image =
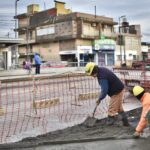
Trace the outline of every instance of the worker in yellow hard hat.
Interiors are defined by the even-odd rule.
[[[95,72],[97,67],[95,63],[94,62],[90,62],[86,64],[85,69],[86,74],[90,75],[94,75],[94,71]]]
[[[141,117],[139,122],[135,130],[136,130],[134,134],[135,139],[136,138],[140,137],[140,135],[144,128],[147,126],[148,122],[149,121],[150,121],[148,114],[150,113],[149,108],[150,110],[150,93],[146,92],[143,87],[139,86],[134,86],[133,91],[133,95],[138,99],[141,101],[143,109],[142,107],[142,110]]]
[[[85,69],[86,74],[95,77],[97,77],[99,84],[101,87],[101,93],[97,101],[96,100],[97,105],[99,105],[102,99],[103,100],[107,95],[111,97],[111,98],[108,110],[108,118],[107,125],[112,125],[114,124],[116,120],[115,119],[116,114],[119,113],[120,116],[121,114],[123,124],[124,126],[128,126],[129,125],[127,117],[125,113],[122,105],[123,99],[124,89],[124,85],[118,77],[110,70],[104,67],[98,67],[95,63],[91,62],[90,62],[86,64]]]

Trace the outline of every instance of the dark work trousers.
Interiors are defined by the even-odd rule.
[[[40,64],[36,64],[35,67],[36,67],[35,70],[35,74],[40,74]]]

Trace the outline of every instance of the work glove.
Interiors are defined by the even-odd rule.
[[[134,138],[139,138],[141,133],[137,131],[135,131],[133,135]]]

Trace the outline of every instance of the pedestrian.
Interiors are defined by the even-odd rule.
[[[39,57],[38,53],[36,53],[34,54],[35,68],[35,74],[40,74],[40,70],[41,60],[40,55]]]
[[[23,62],[23,68],[29,71],[27,72],[30,74],[31,74],[32,68],[31,67],[31,63],[29,59],[28,59],[24,61]]]
[[[24,59],[22,66],[23,64],[23,69],[26,69],[26,61]]]
[[[149,116],[150,112],[150,93],[145,91],[143,87],[139,86],[134,86],[133,90],[133,94],[137,99],[141,101],[142,105],[142,111],[141,115],[140,120],[135,130],[135,132],[133,136],[136,138],[140,137],[140,135],[145,127],[147,126],[150,120],[149,117],[150,119],[150,114]]]
[[[91,62],[89,62],[85,67],[85,72],[89,75],[95,77],[97,77],[98,81],[99,84],[101,88],[101,92],[99,97],[97,101],[96,102],[97,105],[101,104],[100,103],[107,95],[110,96],[111,99],[109,104],[108,113],[107,125],[113,125],[115,122],[115,116],[117,113],[121,116],[122,120],[124,126],[129,126],[128,120],[123,108],[122,104],[123,100],[124,89],[124,85],[118,77],[110,70],[104,67],[98,67],[95,63]]]
[[[84,55],[84,66],[89,62],[90,62],[89,52],[87,51]]]

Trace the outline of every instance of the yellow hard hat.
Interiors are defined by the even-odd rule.
[[[85,72],[89,75],[91,75],[94,68],[96,64],[94,62],[90,62],[86,64],[85,68]]]
[[[138,96],[140,94],[144,91],[144,90],[145,89],[140,86],[134,86],[133,90],[133,94],[134,96]]]

